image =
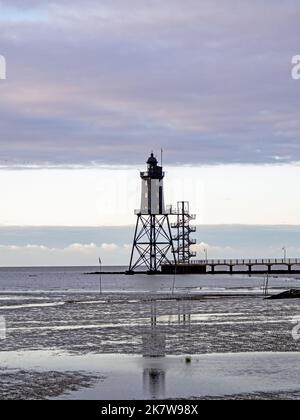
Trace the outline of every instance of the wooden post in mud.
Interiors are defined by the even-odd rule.
[[[269,273],[267,273],[267,276],[265,282],[265,288],[264,293],[265,299],[268,295],[269,279]]]
[[[172,290],[172,295],[174,295],[175,289],[175,284],[177,272],[177,265],[175,262],[174,271],[173,279]]]
[[[102,262],[100,256],[99,259],[99,265],[100,269],[99,274],[99,290],[101,296],[102,294]]]

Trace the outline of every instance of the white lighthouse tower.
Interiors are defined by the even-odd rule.
[[[157,160],[152,153],[147,162],[148,170],[145,172],[141,172],[140,174],[142,181],[141,213],[142,214],[151,214],[156,215],[165,213],[164,197],[163,190],[163,183],[164,173],[161,166],[158,166]]]
[[[172,209],[166,209],[164,199],[163,180],[165,175],[162,167],[157,164],[159,163],[152,152],[147,161],[147,171],[139,173],[142,180],[142,192],[140,209],[136,210],[137,220],[129,268],[129,272],[132,273],[139,267],[146,267],[151,274],[157,272],[161,264],[172,263],[176,263],[175,254],[169,220],[169,216],[172,212]]]

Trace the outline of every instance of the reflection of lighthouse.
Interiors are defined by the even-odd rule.
[[[147,171],[140,173],[142,181],[142,190],[141,205],[140,209],[136,210],[137,220],[134,239],[130,261],[129,272],[133,273],[138,267],[145,266],[151,274],[157,272],[161,264],[175,262],[175,254],[168,215],[172,213],[171,209],[166,210],[164,200],[163,182],[164,174],[162,166],[159,166],[157,160],[152,153],[147,162]]]
[[[148,367],[144,369],[143,374],[143,390],[145,398],[157,399],[161,398],[161,399],[165,397],[165,387],[166,375],[165,371],[160,369]]]

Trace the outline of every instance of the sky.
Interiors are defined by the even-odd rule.
[[[122,164],[139,164],[144,161],[145,150],[164,148],[168,150],[170,162],[187,164],[232,163],[275,163],[279,160],[289,162],[300,159],[299,136],[300,130],[299,109],[300,82],[291,79],[291,58],[300,52],[299,1],[295,0],[186,0],[84,0],[35,1],[31,0],[1,0],[0,5],[0,54],[5,56],[7,61],[7,81],[1,84],[0,114],[1,118],[1,161],[11,163],[34,163],[86,164],[92,162]]]
[[[133,237],[133,230],[131,226],[121,227],[0,227],[1,242],[0,249],[0,267],[35,266],[84,266],[97,267],[99,255],[104,266],[127,266]],[[197,244],[193,248],[197,253],[197,259],[204,259],[207,251],[208,258],[268,258],[284,258],[283,247],[287,249],[287,258],[299,258],[300,250],[299,236],[300,232],[300,226],[230,225],[202,225],[197,227],[197,233],[193,235],[197,240]],[[31,243],[28,243],[28,238],[31,238]]]
[[[134,209],[140,208],[141,200],[141,181],[138,168],[130,168],[118,169],[110,168],[6,170],[0,170],[0,203],[1,225],[8,226],[126,226],[135,224]],[[186,200],[190,202],[191,211],[197,215],[197,223],[202,225],[217,224],[245,224],[300,225],[300,203],[296,181],[300,179],[300,165],[274,165],[266,166],[244,165],[228,165],[226,166],[202,167],[166,167],[165,184],[165,204],[176,204],[180,200]],[[141,164],[139,169],[144,169],[146,164]]]
[[[139,206],[140,186],[138,170],[144,169],[146,159],[151,150],[158,154],[163,147],[166,170],[166,201],[170,204],[182,199],[190,200],[200,226],[232,224],[247,225],[300,225],[300,201],[297,194],[300,166],[300,121],[299,117],[300,81],[291,78],[292,57],[300,53],[300,3],[296,0],[185,0],[72,0],[49,1],[25,0],[0,0],[0,55],[5,56],[7,79],[0,82],[0,228],[10,229],[16,244],[9,243],[0,234],[0,265],[15,264],[26,257],[29,248],[37,260],[50,264],[61,263],[62,258],[49,250],[48,229],[85,227],[112,228],[91,241],[86,234],[78,242],[69,241],[62,249],[77,246],[75,254],[73,248],[67,263],[81,261],[90,265],[96,256],[88,254],[92,243],[94,253],[114,251],[116,262],[124,262],[128,255],[128,237],[121,243],[110,240],[116,226],[120,230],[135,223],[133,210]],[[221,235],[209,237],[210,243],[199,237],[199,242],[211,247],[218,256],[228,255],[228,247],[232,246],[232,233],[225,246]],[[28,227],[27,240],[17,252],[11,253],[11,246],[17,245],[17,236],[13,234],[15,226]],[[259,251],[267,255],[280,252],[281,237],[274,252],[266,246]],[[36,239],[33,226],[43,228],[48,233]],[[244,248],[242,252],[250,254],[250,248]]]

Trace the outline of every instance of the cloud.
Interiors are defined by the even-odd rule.
[[[1,261],[1,266],[29,266],[60,265],[65,266],[72,265],[86,265],[97,266],[99,256],[101,256],[104,265],[116,265],[116,261],[120,264],[127,264],[129,257],[129,251],[125,247],[114,244],[107,244],[103,243],[98,245],[93,243],[87,244],[74,243],[64,247],[51,247],[44,245],[29,244],[23,245],[0,245]]]
[[[80,228],[76,227],[42,228],[0,227],[1,244],[0,249],[0,266],[97,266],[100,256],[104,267],[108,265],[114,266],[119,265],[127,266],[130,257],[131,245],[128,241],[133,232],[134,227],[118,228]],[[300,226],[275,226],[217,225],[205,226],[197,226],[197,233],[193,235],[197,240],[197,245],[192,248],[197,251],[197,259],[204,259],[204,248],[208,249],[208,258],[216,259],[231,258],[281,258],[283,254],[282,247],[286,245],[288,257],[295,258],[299,256],[300,250]],[[102,242],[93,241],[98,237],[103,237]],[[109,243],[109,239],[114,241]]]
[[[203,242],[201,242],[194,245],[191,248],[191,250],[196,252],[197,254],[197,259],[205,259],[207,254],[207,259],[214,258],[237,258],[237,255],[241,254],[240,253],[240,249],[227,245],[223,246],[221,246],[210,244]]]
[[[105,243],[101,245],[101,248],[105,250],[110,252],[114,252],[117,248],[118,250],[118,245],[111,243],[113,244],[105,244]]]
[[[88,253],[91,252],[93,253],[102,251],[107,252],[114,252],[118,250],[119,246],[116,244],[112,243],[110,244],[104,243],[100,245],[96,245],[95,243],[86,244],[74,243],[63,250],[69,252],[75,252],[73,251],[80,252],[84,252]]]
[[[298,23],[300,5],[293,0],[282,2],[270,0],[263,2],[259,0],[237,2],[233,0],[189,0],[183,4],[180,0],[152,1],[123,0],[103,1],[9,1],[1,1],[1,54],[6,56],[8,64],[8,80],[0,84],[1,99],[0,104],[0,160],[10,163],[73,164],[105,163],[134,164],[144,161],[145,155],[151,149],[159,150],[161,146],[168,150],[168,162],[173,163],[273,163],[279,160],[300,161],[298,104],[300,92],[300,84],[290,78],[290,58],[299,52],[300,29]]]
[[[88,244],[84,244],[74,243],[75,244],[71,244],[69,247],[65,248],[65,250],[76,251],[82,252],[83,251],[94,251],[98,248],[96,244],[92,243]]]

